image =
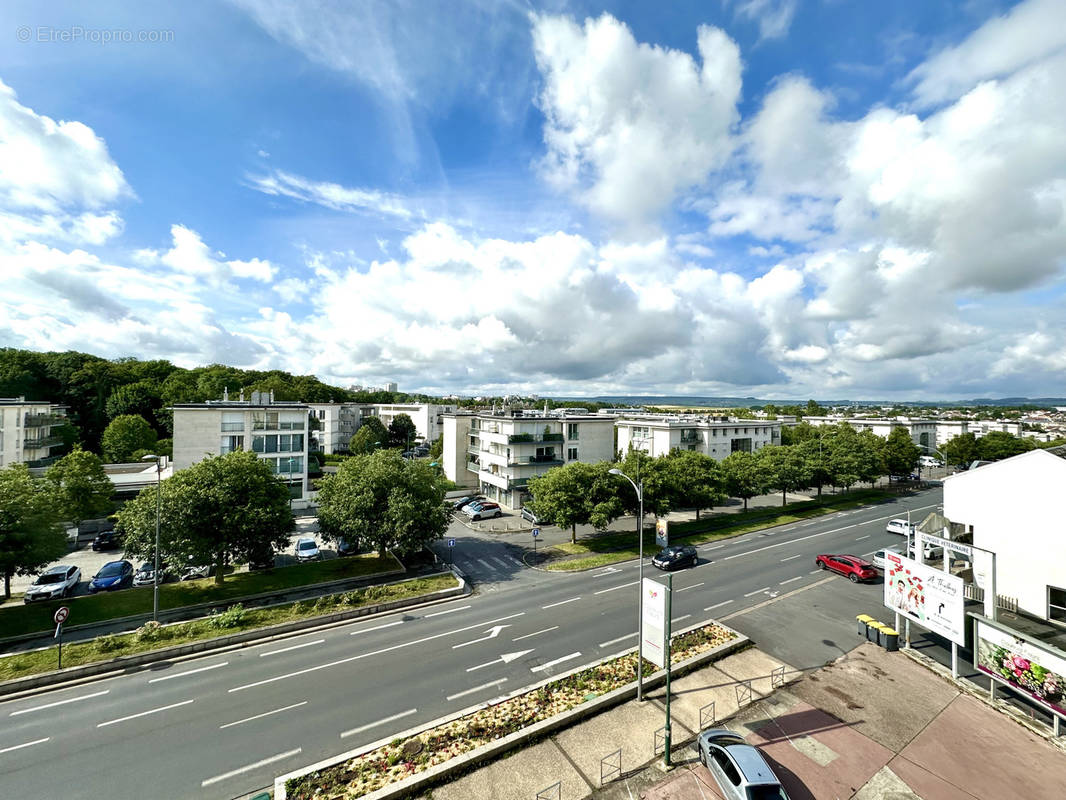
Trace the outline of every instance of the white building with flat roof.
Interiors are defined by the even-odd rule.
[[[456,405],[438,404],[426,404],[402,403],[400,404],[373,404],[375,412],[387,429],[397,416],[404,413],[411,418],[416,428],[416,438],[420,437],[424,442],[431,443],[441,436],[444,431],[444,414],[456,412]]]
[[[972,433],[976,438],[980,438],[992,432],[1004,432],[1016,437],[1022,437],[1022,421],[984,419],[970,420],[936,420],[936,430],[937,446],[941,446],[957,436]]]
[[[375,415],[373,405],[350,403],[309,403],[310,412],[315,421],[311,427],[309,449],[319,451],[326,454],[343,453],[348,452],[351,439],[366,417]]]
[[[184,469],[210,455],[221,455],[240,449],[255,452],[288,487],[293,498],[305,498],[308,492],[307,469],[309,405],[302,403],[274,401],[272,393],[253,392],[250,400],[224,400],[193,404],[174,404],[173,409],[174,430],[172,463],[175,470]]]
[[[835,425],[844,422],[859,432],[869,430],[886,440],[894,428],[905,428],[915,444],[923,447],[934,448],[937,443],[937,421],[930,419],[914,419],[905,417],[887,418],[874,417],[866,418],[835,416],[804,416],[803,421],[815,426]]]
[[[59,457],[52,454],[54,450],[64,442],[55,432],[56,427],[67,423],[66,407],[44,401],[28,401],[23,397],[10,398],[0,398],[0,469],[20,462],[33,467],[44,467],[54,462]]]
[[[697,451],[721,461],[735,451],[756,452],[764,447],[781,445],[781,422],[774,420],[682,415],[626,414],[615,419],[618,451],[625,453],[631,447],[655,457],[667,454],[675,449]]]

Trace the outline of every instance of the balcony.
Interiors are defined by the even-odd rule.
[[[41,413],[37,414],[26,414],[24,424],[25,428],[38,427],[45,427],[55,425],[63,424],[67,422],[67,418],[62,415],[47,413]]]
[[[523,465],[530,464],[553,465],[562,465],[564,462],[561,456],[551,455],[538,455],[521,457],[513,455],[509,462],[509,465]]]
[[[59,436],[47,436],[30,439],[25,439],[23,445],[25,449],[41,449],[63,444],[63,438]]]
[[[26,463],[27,468],[42,468],[50,466],[60,460],[61,456],[52,456],[27,462]]]
[[[509,444],[520,443],[562,442],[564,438],[562,433],[542,433],[536,434],[523,433],[508,435],[507,440]]]
[[[697,432],[686,432],[681,435],[680,442],[683,444],[693,444],[702,443],[703,439],[702,435]]]

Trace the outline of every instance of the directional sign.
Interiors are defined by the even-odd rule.
[[[448,540],[448,546],[451,548],[455,546],[456,541],[453,537]]]
[[[56,610],[54,616],[54,620],[57,625],[62,624],[68,617],[70,611],[68,607],[61,607]]]
[[[466,669],[467,672],[475,671],[495,664],[502,663],[506,664],[530,653],[534,651],[532,649],[527,650],[502,654],[501,657],[495,660],[471,667]]]
[[[534,538],[535,538],[539,537],[540,533],[540,529],[538,528],[533,528],[532,530],[532,534]]]

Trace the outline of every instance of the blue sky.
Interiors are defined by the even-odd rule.
[[[0,82],[0,276],[0,346],[85,350],[107,356],[163,357],[184,365],[218,362],[312,373],[337,384],[397,381],[406,389],[445,393],[530,391],[542,394],[677,393],[932,399],[963,396],[1063,394],[1066,362],[1061,336],[1066,245],[1066,108],[1059,90],[1066,75],[1066,12],[1055,0],[861,3],[832,0],[730,0],[684,3],[364,2],[237,0],[229,3],[7,3],[0,10]]]

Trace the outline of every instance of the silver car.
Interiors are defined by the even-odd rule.
[[[58,565],[50,568],[38,577],[30,587],[25,591],[23,599],[25,604],[41,600],[59,599],[73,593],[81,578],[81,570],[77,566],[67,565]]]
[[[726,729],[710,729],[699,733],[697,745],[700,760],[716,780],[724,797],[730,800],[788,800],[788,796],[760,751],[734,732]]]

